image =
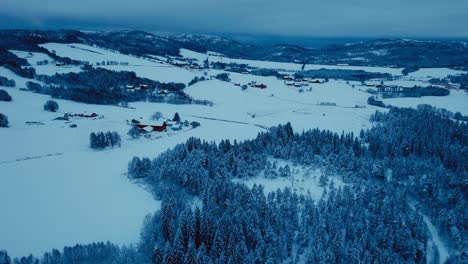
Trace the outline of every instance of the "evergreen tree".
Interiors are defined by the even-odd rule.
[[[154,120],[159,121],[157,120],[162,119],[164,118],[161,112],[156,112],[151,116],[151,120]]]
[[[0,264],[11,264],[11,259],[6,251],[2,250],[0,250]]]
[[[4,114],[0,113],[0,127],[8,127],[9,125],[8,117]]]
[[[172,120],[172,121],[179,122],[181,121],[181,119],[178,113],[176,112]]]
[[[132,127],[128,132],[127,134],[132,138],[134,139],[138,139],[141,135],[140,129],[136,126],[132,126]]]
[[[53,100],[48,100],[44,105],[44,110],[52,112],[56,112],[59,108],[59,106],[57,102]]]
[[[0,101],[4,101],[8,102],[12,101],[12,97],[8,94],[8,92],[2,89],[0,89]]]
[[[157,245],[156,245],[153,250],[152,255],[152,263],[154,264],[158,264],[162,263],[163,259],[163,253],[159,246]]]

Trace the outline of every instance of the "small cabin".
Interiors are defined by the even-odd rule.
[[[310,83],[320,84],[322,82],[319,80],[309,80],[309,84]]]
[[[170,128],[173,130],[176,131],[182,130],[182,124],[180,123],[178,123],[174,125]]]
[[[173,127],[172,126],[177,124],[177,122],[171,120],[167,120],[169,121],[166,121],[166,125],[169,127]]]

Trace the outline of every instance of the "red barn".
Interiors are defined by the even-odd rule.
[[[264,84],[255,84],[254,88],[255,86],[255,88],[264,89],[268,87]]]
[[[145,133],[152,132],[161,132],[166,130],[167,126],[165,121],[162,125],[152,125],[138,124],[135,126],[139,128],[141,132]]]
[[[159,126],[158,125],[154,125],[150,126],[153,128],[153,131],[159,131],[157,132],[165,131],[166,129],[166,122],[163,123],[163,124]]]

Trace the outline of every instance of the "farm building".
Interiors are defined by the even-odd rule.
[[[177,124],[177,122],[171,120],[167,120],[169,121],[166,121],[166,125],[169,127],[173,127],[172,126]]]
[[[177,123],[177,124],[172,125],[171,129],[175,131],[183,130],[182,129],[182,125],[181,123]]]
[[[87,115],[89,114],[82,114],[84,113],[77,114],[67,113],[63,116],[68,117],[79,117],[90,118],[94,118],[98,117],[98,114],[94,113]]]
[[[319,80],[309,80],[308,82],[311,83],[320,84],[323,83]]]
[[[136,124],[135,126],[139,128],[142,133],[156,132],[160,132],[165,131],[167,127],[166,122],[161,123],[163,124],[150,125],[144,124]]]
[[[253,81],[248,84],[251,87],[256,88],[263,89],[267,88],[267,85],[263,84],[264,83],[259,84],[258,85],[256,81]]]

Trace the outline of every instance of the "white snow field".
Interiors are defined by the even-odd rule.
[[[14,50],[9,50],[14,54],[19,57],[27,60],[29,64],[35,68],[37,74],[44,75],[53,75],[57,73],[61,74],[63,73],[76,72],[80,72],[81,70],[79,66],[71,65],[57,66],[55,60],[46,54],[38,52],[30,52]],[[38,65],[38,62],[45,61],[43,60],[47,60],[49,64],[43,65]]]
[[[192,51],[185,49],[181,49],[181,54],[183,57],[196,59],[202,62],[207,58],[208,58],[210,62],[216,62],[233,63],[246,64],[253,67],[265,68],[274,69],[279,69],[289,71],[299,71],[304,64],[297,63],[287,63],[279,62],[261,61],[255,60],[235,59],[224,57],[209,55]],[[306,64],[304,70],[332,69],[363,70],[371,72],[375,72],[388,73],[394,75],[401,75],[402,68],[378,67],[355,66],[335,65],[326,65],[310,64]]]
[[[262,129],[258,127],[206,120],[198,120],[203,126],[186,132],[174,133],[155,139],[130,140],[126,134],[129,128],[125,121],[133,118],[148,117],[156,111],[160,111],[166,116],[172,116],[176,109],[184,119],[195,120],[187,114],[204,112],[200,106],[192,105],[178,109],[174,105],[141,103],[132,105],[137,109],[82,104],[63,100],[57,100],[60,106],[59,113],[52,113],[42,110],[42,106],[49,97],[4,87],[15,100],[9,103],[0,102],[1,112],[7,115],[10,121],[10,127],[0,129],[0,165],[2,173],[0,177],[0,206],[6,213],[0,219],[0,248],[4,248],[13,256],[22,256],[30,253],[41,255],[44,251],[78,243],[86,243],[109,240],[120,245],[138,242],[140,230],[144,216],[159,209],[160,204],[147,192],[129,181],[124,174],[128,163],[134,155],[154,157],[161,152],[194,136],[218,141],[224,138],[239,139],[253,138]],[[122,147],[100,151],[94,151],[89,148],[89,134],[94,131],[117,131],[123,138]],[[69,123],[51,120],[67,112],[76,113],[96,113],[104,115],[104,119],[91,120],[83,119],[76,119]],[[44,125],[26,125],[27,121],[44,123]],[[69,128],[69,124],[77,124],[78,128]]]
[[[468,93],[464,91],[460,90],[451,90],[449,95],[445,96],[430,96],[418,98],[398,98],[384,99],[383,102],[394,106],[403,107],[415,107],[420,104],[428,104],[434,106],[438,108],[444,108],[455,113],[455,112],[459,112],[464,115],[468,115]]]
[[[100,65],[99,67],[111,70],[122,71],[133,71],[140,77],[148,78],[163,82],[175,82],[173,81],[187,83],[196,76],[196,72],[186,70],[154,60],[150,60],[127,55],[117,52],[91,46],[82,44],[74,44],[46,43],[48,44],[39,45],[60,56],[67,57],[81,61],[85,61],[95,65],[99,63],[110,61],[128,63],[128,66],[122,65]]]
[[[128,163],[133,156],[155,157],[160,153],[192,137],[218,142],[222,139],[239,140],[251,139],[268,127],[291,122],[296,132],[318,127],[340,133],[344,131],[358,133],[362,129],[372,127],[368,117],[377,110],[386,111],[366,104],[369,95],[360,85],[353,88],[344,81],[332,80],[323,84],[312,84],[301,89],[288,86],[276,78],[230,73],[231,83],[212,80],[199,82],[185,89],[186,93],[197,99],[206,99],[214,102],[213,106],[164,104],[142,102],[129,104],[132,108],[86,104],[64,100],[56,100],[61,107],[57,113],[46,112],[42,108],[48,96],[18,90],[25,87],[28,80],[20,77],[0,66],[0,75],[16,81],[17,86],[13,88],[2,87],[13,97],[13,102],[0,102],[0,112],[9,116],[10,128],[0,128],[0,207],[4,212],[0,218],[0,246],[16,257],[29,254],[41,255],[47,250],[76,244],[107,240],[121,245],[137,242],[144,215],[159,210],[160,204],[148,192],[128,180],[125,175]],[[96,63],[106,61],[128,62],[128,65],[102,66],[107,69],[133,71],[139,76],[165,82],[189,82],[194,76],[204,76],[204,71],[194,71],[86,45],[49,43],[42,46],[64,57]],[[125,121],[135,118],[145,120],[158,110],[168,119],[178,112],[183,120],[200,122],[202,126],[190,130],[165,132],[156,134],[151,138],[130,139],[126,134],[130,128]],[[265,185],[265,191],[271,191],[288,186],[319,198],[323,190],[317,183],[316,170],[309,171],[312,177],[304,177],[303,169],[297,168],[297,172],[289,180],[257,178],[244,182],[249,186],[260,183]],[[427,103],[468,114],[466,95],[452,91],[451,96],[436,98],[389,99],[384,101],[393,105],[414,106],[420,103]],[[95,152],[89,148],[89,133],[100,131],[116,131],[122,136],[122,147]],[[15,51],[17,55],[26,58],[39,73],[48,75],[82,69],[57,67],[54,63],[42,66],[36,65],[38,61],[46,59],[46,54]],[[69,123],[51,120],[68,112],[104,115],[102,119],[72,119]],[[293,70],[302,65],[249,61],[249,65]],[[248,88],[245,92],[233,83],[243,85],[253,81],[268,85],[266,89]],[[368,71],[379,71],[399,74],[402,69],[364,67]],[[404,82],[426,83],[427,73],[422,77],[414,76]],[[183,51],[184,56],[198,56],[201,61],[207,57],[203,54]],[[207,77],[215,75],[222,71],[209,70]],[[347,68],[351,66],[320,66],[316,67]],[[337,177],[334,181],[336,187],[341,184]],[[76,124],[78,128],[69,128],[70,124]]]

